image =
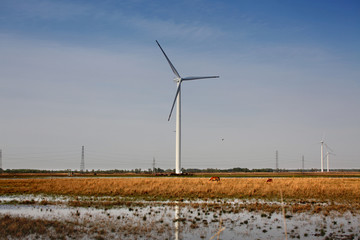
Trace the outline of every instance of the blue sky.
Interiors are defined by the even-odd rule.
[[[182,88],[183,138],[182,167],[187,168],[229,168],[236,167],[259,168],[275,168],[275,150],[279,151],[279,168],[301,168],[301,155],[305,155],[305,168],[320,168],[320,141],[322,136],[337,156],[331,156],[331,168],[360,168],[360,3],[356,1],[168,1],[93,1],[1,0],[0,5],[0,99],[1,118],[0,131],[0,148],[3,152],[3,168],[79,169],[82,145],[86,146],[85,165],[87,169],[116,169],[151,168],[155,156],[157,168],[175,168],[175,119],[167,123],[167,118],[176,89],[172,72],[154,40],[158,40],[181,75],[220,75],[220,79],[186,82]]]

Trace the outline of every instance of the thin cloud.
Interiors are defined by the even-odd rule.
[[[195,23],[194,24],[182,23],[176,23],[173,21],[169,21],[158,19],[151,19],[147,18],[147,19],[140,17],[134,17],[129,20],[130,24],[137,28],[157,36],[162,37],[178,38],[185,39],[199,40],[204,40],[208,38],[218,37],[225,34],[218,29],[204,25],[199,24]]]

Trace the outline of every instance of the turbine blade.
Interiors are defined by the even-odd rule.
[[[180,81],[179,85],[178,85],[175,97],[172,105],[170,113],[168,119],[169,122],[173,111],[173,110],[177,97],[180,91],[181,85],[181,81]]]
[[[219,76],[205,76],[201,77],[195,76],[197,77],[193,76],[192,77],[188,77],[182,78],[183,81],[192,80],[204,79],[215,78],[219,78]]]
[[[156,41],[156,42],[164,55],[168,62],[174,74],[179,78],[181,78],[179,74],[171,62],[170,59],[169,59],[164,51],[157,40]]]
[[[324,144],[329,151],[330,149],[330,152],[334,152],[325,142]]]

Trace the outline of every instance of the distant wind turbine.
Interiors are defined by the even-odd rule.
[[[333,151],[324,141],[324,136],[323,136],[320,142],[321,146],[321,172],[324,172],[324,144],[327,149],[326,157],[327,159],[327,169],[329,172],[329,164],[328,160],[329,154],[328,150],[330,150],[331,154]]]
[[[333,155],[335,156],[335,154],[334,154],[332,149],[326,144],[325,145],[327,150],[326,154],[327,164],[327,172],[331,171],[329,169],[329,159],[330,157],[328,156]]]
[[[156,41],[156,42],[167,60],[170,66],[170,67],[175,75],[174,81],[177,83],[177,88],[175,96],[170,112],[168,119],[168,121],[170,120],[173,110],[175,103],[177,103],[176,118],[176,174],[181,174],[181,85],[183,81],[214,78],[219,78],[219,76],[199,76],[181,77],[162,48],[157,40]]]
[[[329,160],[330,162],[329,157],[330,159],[329,155],[334,155],[335,156],[337,155],[331,152],[327,152],[326,156],[327,158],[327,172],[331,171],[328,169],[330,169],[329,164]]]
[[[323,150],[324,144],[323,137],[320,142],[321,146],[321,172],[323,172],[323,171],[324,165],[323,167],[324,161],[324,151]]]

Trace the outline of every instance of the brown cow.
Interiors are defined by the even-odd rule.
[[[268,179],[267,179],[266,183],[267,181],[267,183],[272,182],[274,181],[270,178]]]
[[[216,182],[220,181],[220,177],[212,177],[208,180],[211,181],[218,181]]]

